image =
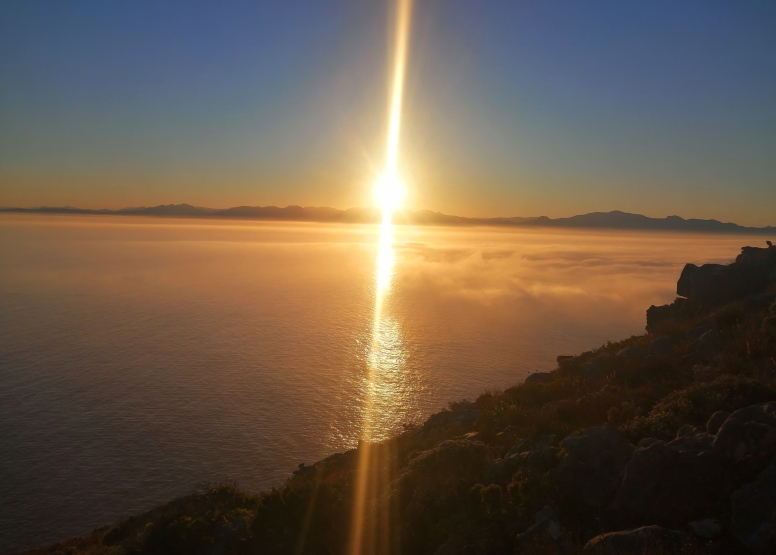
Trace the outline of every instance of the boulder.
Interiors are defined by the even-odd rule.
[[[691,536],[683,532],[669,529],[658,526],[647,526],[635,529],[604,534],[595,537],[586,544],[582,551],[583,555],[666,555],[678,552],[687,546],[693,543]]]
[[[731,497],[732,512],[731,521],[731,530],[735,537],[745,546],[756,553],[776,553],[776,456],[765,469],[759,474],[755,481],[742,487],[734,492]]]
[[[581,507],[602,508],[610,503],[621,484],[625,467],[636,447],[623,438],[615,428],[609,425],[586,429],[582,435],[567,437],[562,444],[565,454],[556,468],[550,470],[550,478],[558,483],[562,490]]]
[[[737,463],[748,456],[766,457],[776,452],[776,402],[772,402],[745,407],[734,412],[720,426],[713,444],[714,450]]]

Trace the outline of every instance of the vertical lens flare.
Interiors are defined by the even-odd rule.
[[[378,453],[379,448],[371,443],[375,436],[375,411],[377,374],[383,370],[381,360],[385,355],[383,305],[391,283],[394,261],[392,225],[390,219],[390,212],[384,211],[384,218],[380,227],[375,282],[375,303],[370,351],[367,358],[367,381],[366,401],[363,410],[356,473],[356,479],[352,511],[350,550],[351,555],[371,555],[377,551],[374,544],[377,540],[374,521],[366,516],[370,509],[367,505],[368,499],[374,498],[379,487],[377,483],[378,476],[377,467],[379,466]]]
[[[412,6],[412,0],[398,0],[397,5],[393,58],[393,66],[391,82],[385,169],[375,185],[375,204],[383,211],[383,220],[390,220],[393,211],[400,208],[406,196],[406,190],[403,183],[398,174],[398,158],[407,57],[408,53]]]
[[[386,451],[391,443],[378,444],[372,442],[382,435],[375,433],[381,419],[376,416],[375,405],[379,397],[381,404],[386,402],[386,391],[380,392],[380,384],[395,384],[397,375],[404,373],[400,328],[383,314],[385,300],[390,290],[394,264],[392,217],[394,211],[402,206],[406,196],[406,190],[398,172],[399,141],[412,6],[412,0],[397,0],[396,23],[394,44],[385,170],[374,186],[375,203],[382,213],[378,248],[375,295],[375,307],[370,352],[368,358],[368,384],[359,444],[351,522],[350,555],[371,555],[390,552],[390,512],[375,507],[373,501],[386,491],[390,478],[390,462],[393,458]],[[392,401],[396,396],[389,391],[388,396]]]

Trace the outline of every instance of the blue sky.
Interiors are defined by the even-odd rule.
[[[710,217],[755,225],[776,223],[776,3],[703,1],[662,2],[421,0],[415,2],[400,158],[401,171],[410,188],[409,206],[465,215],[569,215],[591,211],[618,209],[658,216]],[[345,207],[370,204],[371,184],[384,159],[392,3],[385,1],[66,2],[25,0],[0,5],[0,205],[65,205],[111,207],[185,202],[210,206],[293,204]]]

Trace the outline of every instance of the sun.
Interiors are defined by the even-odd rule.
[[[394,172],[386,172],[379,177],[374,186],[374,197],[375,205],[382,210],[384,214],[390,214],[394,211],[402,207],[407,195],[406,186],[400,177]]]

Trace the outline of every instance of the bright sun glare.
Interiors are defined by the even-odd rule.
[[[394,172],[387,172],[379,177],[374,187],[374,198],[376,206],[382,210],[384,214],[390,215],[394,211],[402,207],[407,195],[406,186],[399,176]]]

